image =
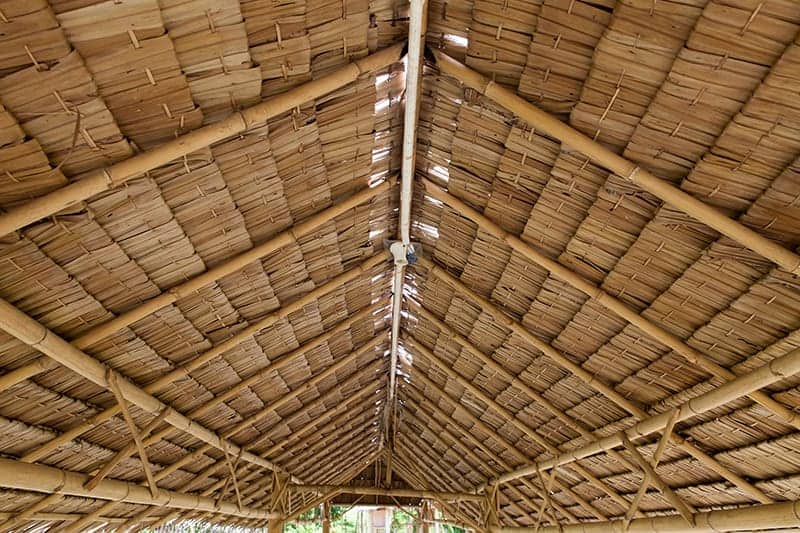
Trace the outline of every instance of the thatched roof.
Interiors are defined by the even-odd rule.
[[[404,271],[398,367],[391,365],[393,264],[387,243],[398,238],[408,4],[399,0],[0,0],[0,521],[0,531],[149,527],[188,518],[255,528],[291,518],[322,500],[296,485],[375,485],[406,492],[402,505],[418,502],[413,490],[452,494],[459,504],[438,503],[448,516],[475,529],[552,526],[638,517],[702,513],[800,500],[800,381],[789,361],[800,342],[800,2],[785,0],[429,0],[425,60],[421,85],[411,223],[416,262]]]

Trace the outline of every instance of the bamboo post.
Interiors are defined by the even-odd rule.
[[[374,187],[365,189],[293,226],[270,239],[184,282],[179,284],[106,322],[92,328],[70,342],[78,349],[85,349],[155,312],[178,301],[205,286],[211,284],[280,249],[297,241],[299,237],[310,234],[319,227],[355,207],[369,201],[390,189],[394,184],[394,179],[389,179]],[[55,368],[55,363],[47,358],[38,358],[32,362],[0,377],[0,391],[42,372]],[[293,302],[288,309],[297,310],[309,300],[305,299],[298,302]],[[159,380],[168,383],[172,373],[168,373]]]
[[[561,367],[576,376],[587,385],[597,391],[620,407],[640,420],[647,417],[645,410],[637,404],[624,397],[613,388],[591,374],[579,365],[573,362],[561,352],[532,333],[518,321],[508,316],[490,301],[474,291],[459,280],[424,256],[420,256],[417,264],[423,266],[477,304],[496,320]],[[715,459],[678,435],[674,432],[670,438],[685,451],[706,466],[738,487],[756,502],[771,503],[772,501],[766,494],[741,476],[721,464]]]
[[[0,237],[76,204],[102,192],[118,186],[135,177],[164,164],[264,123],[268,120],[357,80],[362,75],[386,67],[400,60],[405,44],[400,43],[353,62],[329,74],[313,80],[263,102],[233,114],[223,120],[195,130],[157,147],[92,173],[73,183],[11,209],[0,217]]]
[[[325,500],[323,503],[322,516],[322,533],[330,533],[331,523],[331,506],[329,500]]]
[[[432,50],[440,71],[457,79],[462,83],[488,97],[515,114],[537,129],[582,153],[599,164],[623,178],[641,187],[665,202],[674,206],[685,213],[775,263],[788,272],[800,276],[800,256],[742,224],[730,218],[718,210],[656,176],[583,134],[557,118],[538,108],[509,90],[462,64],[438,50]]]
[[[795,529],[800,526],[800,501],[790,501],[781,503],[758,505],[733,509],[718,510],[694,514],[694,526],[690,525],[679,515],[650,517],[632,520],[626,528],[624,520],[616,520],[604,522],[587,522],[579,524],[540,528],[538,533],[718,533],[740,531],[755,531],[790,528]],[[534,533],[533,527],[502,527],[493,529],[491,533]]]
[[[539,462],[535,465],[520,469],[499,477],[499,481],[503,482],[525,476],[532,475],[540,468],[544,470],[571,463],[576,460],[594,455],[616,447],[623,446],[625,437],[632,440],[666,429],[669,424],[678,423],[719,407],[746,395],[751,391],[771,385],[781,380],[792,376],[800,371],[800,347],[731,382],[727,382],[716,389],[705,393],[686,402],[677,408],[678,414],[669,411],[644,419],[630,428],[555,457]]]
[[[680,354],[686,359],[710,374],[726,381],[735,380],[736,374],[715,362],[702,353],[687,344],[675,334],[669,332],[657,324],[649,320],[623,302],[558,262],[548,257],[517,237],[507,232],[487,217],[427,179],[423,179],[425,190],[430,196],[449,205],[463,216],[473,221],[484,231],[492,235],[531,261],[547,270],[556,277],[566,282],[621,318],[638,328],[652,338]],[[760,404],[775,414],[783,423],[800,429],[800,416],[765,393],[753,390],[749,395],[752,400]]]
[[[91,491],[83,487],[89,478],[87,475],[42,465],[25,463],[20,461],[0,458],[0,486],[10,489],[88,498],[118,501],[133,504],[205,511],[213,513],[239,517],[267,519],[274,518],[274,515],[261,509],[246,507],[240,510],[236,505],[221,501],[218,507],[214,500],[194,494],[190,494],[162,489],[158,489],[157,495],[153,495],[147,487],[133,483],[104,479]]]

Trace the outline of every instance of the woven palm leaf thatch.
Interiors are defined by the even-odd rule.
[[[413,9],[397,0],[0,0],[0,218],[9,230],[0,240],[0,531],[138,530],[191,521],[274,530],[327,498],[351,505],[357,496],[291,488],[301,485],[416,489],[470,497],[432,501],[444,516],[472,529],[561,527],[594,521],[614,531],[627,519],[711,520],[703,513],[800,500],[800,376],[772,374],[767,385],[710,404],[707,398],[762,374],[800,349],[799,274],[658,188],[648,187],[636,174],[647,172],[783,248],[790,260],[800,244],[800,8],[794,0],[432,0],[425,3],[427,21],[417,124],[403,124],[403,110],[411,103],[403,56]],[[417,128],[411,238],[422,245],[393,295],[392,257],[385,248],[401,228],[400,173],[404,128]],[[572,142],[524,109],[536,105],[587,138]],[[598,147],[635,165],[626,173],[584,153]],[[401,298],[398,338],[392,339],[392,298]],[[670,421],[655,431],[633,434],[659,417]]]

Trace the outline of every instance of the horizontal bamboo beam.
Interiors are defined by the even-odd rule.
[[[694,398],[675,408],[677,417],[673,410],[664,412],[643,420],[626,430],[587,444],[577,449],[500,476],[496,481],[501,483],[522,477],[532,475],[538,472],[570,463],[577,460],[604,452],[620,446],[624,446],[624,438],[635,439],[664,430],[674,417],[675,423],[681,422],[731,402],[746,395],[751,391],[766,387],[800,372],[800,347],[770,362],[751,372],[708,392]]]
[[[143,410],[155,416],[159,416],[164,409],[169,409],[163,420],[174,427],[220,450],[226,449],[231,453],[238,454],[241,449],[241,459],[269,470],[280,471],[280,468],[269,461],[242,449],[233,442],[227,441],[218,434],[169,407],[155,397],[129,381],[99,361],[75,347],[53,332],[6,301],[0,298],[0,328],[27,345],[45,354],[71,370],[99,386],[108,389],[112,388],[107,378],[113,374],[118,381],[120,391],[123,397]]]
[[[409,489],[389,489],[377,487],[372,487],[341,485],[312,485],[290,484],[289,488],[294,491],[325,493],[332,491],[338,491],[344,494],[376,496],[396,497],[430,499],[442,499],[450,501],[460,500],[463,501],[485,501],[485,496],[481,494],[477,494],[462,492],[444,492]]]
[[[604,522],[587,522],[578,524],[539,528],[538,533],[711,533],[755,531],[788,528],[796,528],[800,526],[800,501],[786,502],[698,513],[694,515],[694,526],[690,525],[680,516],[664,516],[635,519],[630,522],[627,528],[623,519]],[[534,527],[501,527],[492,529],[492,533],[534,533]]]
[[[207,286],[284,247],[296,242],[298,238],[310,234],[322,225],[389,190],[395,183],[395,179],[391,178],[376,186],[362,190],[326,209],[315,214],[264,242],[221,263],[208,270],[181,283],[101,324],[93,327],[71,341],[72,345],[80,349],[85,349],[165,307],[173,304]],[[50,359],[41,357],[0,377],[0,391],[42,372],[53,369],[58,365]],[[301,308],[309,301],[309,297],[305,296],[260,320],[261,328],[266,327],[281,317]],[[189,363],[196,367],[226,350],[231,343],[230,339]],[[184,375],[176,376],[176,369],[155,381],[154,387],[171,382]],[[273,322],[264,322],[272,317]],[[251,324],[249,331],[255,324]]]
[[[685,341],[644,316],[617,298],[555,260],[538,251],[518,237],[507,232],[490,219],[461,200],[427,179],[423,179],[426,193],[432,197],[447,204],[462,215],[477,224],[481,229],[503,242],[529,260],[547,270],[554,276],[564,281],[652,338],[681,355],[688,361],[710,374],[728,382],[736,378],[736,374],[689,345]],[[749,395],[752,399],[776,415],[779,421],[800,430],[800,416],[796,413],[764,392],[753,390]]]
[[[249,507],[240,508],[236,505],[228,502],[217,502],[213,499],[197,495],[162,489],[158,489],[157,494],[153,495],[147,487],[134,483],[104,479],[91,491],[84,487],[90,476],[43,465],[25,463],[20,461],[0,458],[0,486],[10,489],[114,501],[143,505],[196,510],[238,517],[265,519],[275,518],[274,514],[260,509]]]
[[[569,125],[532,104],[521,97],[438,50],[433,50],[437,65],[441,72],[455,78],[465,85],[485,95],[527,122],[532,126],[587,156],[594,161],[623,178],[635,184],[690,216],[775,263],[788,272],[800,276],[800,256],[739,222],[732,219],[720,211],[658,177],[578,131]]]
[[[338,89],[358,79],[361,75],[378,70],[400,60],[406,44],[400,43],[355,61],[329,74],[313,80],[263,102],[235,113],[223,120],[195,130],[166,143],[100,170],[93,172],[73,183],[11,209],[0,217],[0,237],[76,204],[104,191],[114,188],[137,176],[190,153],[243,132],[285,112]]]

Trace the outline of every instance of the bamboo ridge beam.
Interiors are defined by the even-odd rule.
[[[800,256],[786,248],[727,216],[715,208],[706,204],[586,136],[560,120],[530,103],[517,95],[438,50],[432,50],[437,65],[441,72],[455,78],[465,85],[481,93],[515,114],[537,129],[575,149],[621,177],[635,184],[690,216],[775,263],[788,272],[800,276]]]
[[[72,345],[79,349],[83,350],[112,335],[118,331],[183,298],[195,293],[204,286],[211,284],[282,248],[298,241],[299,237],[310,234],[319,227],[353,208],[369,201],[390,189],[395,183],[395,179],[391,178],[374,187],[367,188],[316,214],[244,252],[223,262],[204,272],[183,282],[104,323],[97,325],[71,341]],[[38,358],[32,362],[0,377],[0,391],[42,372],[55,368],[56,364],[48,358]],[[160,377],[161,382],[169,383],[170,374]],[[298,304],[292,302],[291,309],[296,309]]]
[[[451,286],[460,294],[476,304],[501,324],[537,350],[541,352],[562,368],[573,374],[588,386],[595,390],[635,417],[640,420],[648,417],[647,412],[636,403],[624,397],[612,387],[566,357],[564,353],[540,339],[519,322],[506,314],[490,301],[474,291],[458,279],[423,255],[418,258],[418,265],[425,267],[443,281]],[[762,503],[772,503],[771,499],[762,491],[741,476],[733,472],[711,456],[673,431],[669,438],[697,460],[735,485],[755,501]]]
[[[406,43],[400,43],[355,61],[329,74],[308,82],[277,96],[231,115],[222,121],[194,130],[171,141],[95,172],[71,184],[14,208],[0,217],[0,237],[76,204],[104,191],[114,188],[137,176],[183,156],[245,131],[285,112],[338,89],[358,79],[361,75],[381,69],[400,60]]]
[[[687,360],[707,372],[725,381],[730,381],[738,377],[732,371],[718,364],[704,354],[688,345],[679,337],[646,318],[623,302],[558,262],[538,251],[518,237],[507,232],[487,217],[429,180],[423,178],[426,194],[448,205],[463,216],[471,220],[481,228],[525,257],[548,271],[556,277],[566,282],[621,318],[638,328],[647,335],[680,354]],[[800,429],[800,416],[765,393],[755,390],[749,394],[750,398],[775,414],[785,424]]]
[[[623,519],[604,522],[589,522],[578,524],[539,528],[537,533],[713,533],[767,530],[785,528],[797,528],[800,524],[800,500],[780,503],[761,505],[732,509],[697,513],[694,517],[694,526],[690,525],[679,516],[664,516],[644,518],[632,520],[627,527]],[[492,533],[534,533],[534,527],[500,527],[492,529]]]
[[[344,494],[411,498],[430,499],[442,499],[450,501],[460,500],[463,501],[484,501],[485,495],[463,492],[444,492],[410,489],[389,489],[378,487],[339,485],[312,485],[290,484],[290,490],[297,491],[323,493],[334,491],[338,491]]]
[[[153,495],[147,487],[134,483],[112,480],[102,480],[95,489],[90,491],[84,487],[89,478],[87,475],[47,466],[0,458],[0,486],[10,489],[115,501],[134,504],[211,512],[217,514],[248,518],[269,519],[275,516],[259,508],[245,507],[241,508],[229,502],[219,502],[207,497],[162,489],[158,489],[157,494]]]
[[[604,438],[553,458],[541,461],[534,465],[500,476],[496,481],[502,483],[559,466],[622,446],[626,438],[631,440],[664,430],[670,425],[681,422],[731,402],[748,394],[753,390],[769,386],[781,380],[792,376],[800,372],[800,347],[733,381],[725,383],[716,389],[696,397],[676,408],[677,415],[672,411],[667,411],[641,421],[629,429]]]

